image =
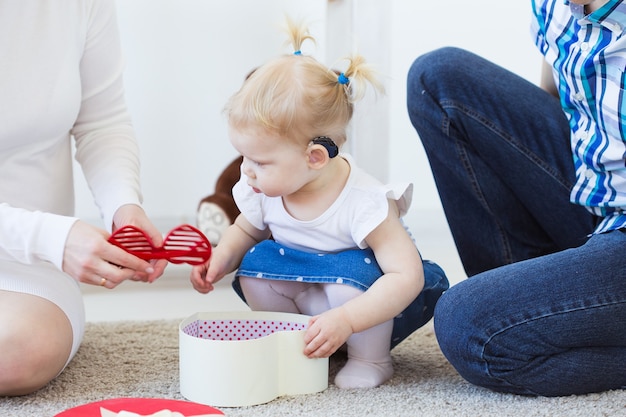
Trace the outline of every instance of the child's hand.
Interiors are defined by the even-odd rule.
[[[194,266],[191,273],[190,280],[193,286],[197,291],[201,293],[206,294],[210,292],[214,289],[213,283],[206,279],[207,272],[209,267],[209,260],[206,263],[199,265]]]
[[[203,264],[194,266],[191,273],[190,279],[193,286],[198,292],[205,294],[214,290],[214,285],[218,282],[228,273],[234,269],[229,263],[230,258],[224,256],[224,251],[220,252],[216,249],[209,260]]]
[[[305,346],[304,353],[308,358],[321,358],[328,357],[341,347],[353,333],[352,327],[343,307],[338,307],[327,311],[310,319],[308,329],[304,337]]]

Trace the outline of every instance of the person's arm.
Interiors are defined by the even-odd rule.
[[[109,233],[79,220],[75,222],[70,230],[65,243],[62,270],[81,282],[113,288],[126,280],[144,281],[151,282],[161,276],[167,264],[166,260],[145,261],[108,242]],[[126,218],[130,221],[123,221],[123,224],[133,224],[145,231],[150,230],[151,224],[140,207],[133,205],[124,205],[116,213],[116,218]],[[154,242],[156,237],[149,234]]]
[[[138,226],[147,233],[155,246],[162,245],[162,235],[150,221],[141,207],[142,199],[140,185],[139,152],[131,119],[126,107],[123,80],[123,60],[114,1],[107,0],[88,3],[89,17],[82,56],[79,65],[81,85],[81,101],[80,110],[71,131],[76,143],[76,159],[80,164],[90,189],[99,208],[108,232],[127,225]],[[163,260],[148,263],[119,249],[105,240],[109,235],[100,230],[79,222],[68,232],[62,269],[83,282],[91,282],[107,277],[106,287],[111,288],[126,279],[153,281],[161,275],[167,263]],[[123,267],[113,271],[110,265]]]
[[[162,272],[165,266],[163,263],[150,264],[107,242],[108,233],[72,217],[13,207],[5,203],[0,204],[0,258],[27,264],[32,264],[43,261],[49,262],[79,281],[87,284],[102,285],[102,278],[106,279],[104,286],[111,288],[128,279],[149,281],[156,279]],[[134,213],[141,208],[134,206],[126,206],[119,209],[120,215],[128,215],[138,219],[142,217],[142,213]]]
[[[557,88],[554,79],[553,70],[551,66],[544,60],[542,62],[541,72],[540,87],[547,92],[554,96],[558,98],[559,97]]]
[[[64,247],[65,239],[73,225],[77,220],[76,218],[20,208],[11,206],[6,203],[0,203],[0,259],[15,261],[26,264],[30,264],[40,261],[46,261],[55,265],[58,269],[62,269]]]
[[[342,345],[351,334],[362,331],[389,320],[401,313],[419,294],[423,288],[424,278],[422,262],[417,249],[398,217],[398,212],[395,202],[390,201],[390,209],[387,218],[367,236],[366,241],[374,252],[378,263],[384,274],[364,293],[340,306],[312,318],[305,337],[305,348],[304,353],[310,357],[328,357]]]
[[[83,54],[79,65],[82,96],[80,110],[71,132],[74,137],[76,146],[76,159],[80,164],[90,189],[103,218],[105,227],[109,231],[113,229],[113,217],[120,207],[127,204],[141,205],[139,149],[135,139],[135,132],[126,106],[123,82],[123,72],[124,66],[115,10],[115,2],[108,0],[89,3],[91,7],[89,25],[87,29]],[[120,227],[125,225],[115,224]]]
[[[270,237],[270,230],[260,230],[255,228],[241,213],[232,225],[227,228],[219,243],[213,252],[210,259],[204,264],[196,266],[192,269],[190,279],[193,286],[199,293],[208,293],[214,289],[213,285],[223,278],[227,274],[234,271],[240,264],[246,252],[255,244]]]

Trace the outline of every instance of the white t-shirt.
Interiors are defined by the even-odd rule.
[[[281,197],[268,197],[261,193],[255,193],[247,183],[245,173],[233,189],[234,199],[243,215],[252,225],[261,230],[270,229],[274,240],[285,246],[302,251],[316,253],[332,253],[355,248],[367,248],[364,238],[387,218],[389,207],[388,199],[396,200],[402,217],[407,212],[411,202],[413,185],[409,183],[393,185],[385,185],[356,166],[352,157],[347,154],[339,154],[349,163],[351,168],[348,180],[342,192],[331,206],[317,218],[309,221],[298,220],[290,215],[285,209]]]

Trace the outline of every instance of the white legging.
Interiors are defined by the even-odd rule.
[[[309,315],[317,315],[332,308],[340,306],[364,292],[349,285],[339,284],[325,284],[275,280],[246,277],[238,277],[247,303],[252,310],[263,311],[276,311]],[[393,320],[389,320],[383,323],[352,335],[346,343],[348,348],[348,356],[371,362],[380,362],[389,357],[391,335],[393,328]]]

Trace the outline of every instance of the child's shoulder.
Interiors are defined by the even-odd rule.
[[[351,155],[347,154],[342,154],[342,155],[350,165],[351,169],[349,179],[347,185],[353,189],[376,194],[382,193],[386,195],[392,193],[388,197],[393,199],[397,199],[408,193],[408,194],[412,195],[413,189],[413,184],[410,182],[384,183],[357,165]]]

